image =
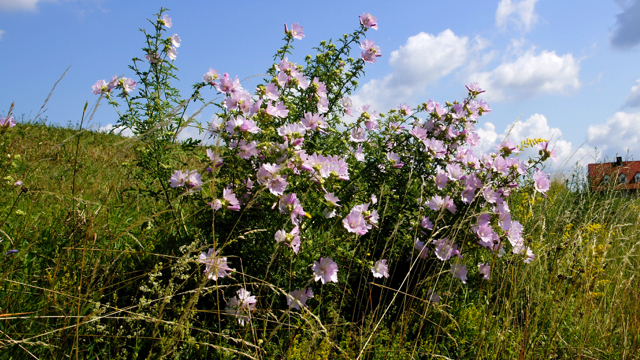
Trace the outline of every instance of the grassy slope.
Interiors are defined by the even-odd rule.
[[[158,241],[170,238],[171,225],[150,227],[149,220],[165,208],[129,189],[136,182],[133,149],[136,143],[118,136],[36,125],[19,125],[2,135],[2,196],[0,200],[1,260],[0,297],[0,352],[15,358],[27,357],[30,352],[46,358],[59,358],[67,355],[88,358],[105,338],[117,350],[117,342],[130,334],[117,332],[123,317],[132,316],[133,310],[115,310],[137,302],[132,298],[118,298],[124,293],[136,298],[140,281],[147,278],[153,262],[172,258],[155,255],[154,248]],[[373,339],[371,358],[415,358],[433,354],[454,358],[558,358],[637,359],[640,351],[640,210],[638,199],[620,197],[617,193],[572,193],[557,183],[547,199],[523,196],[512,199],[511,207],[514,214],[522,219],[536,253],[536,260],[529,265],[511,264],[494,270],[491,281],[479,288],[455,287],[443,295],[442,305],[424,310],[423,317],[412,315],[411,306],[405,307],[409,315],[398,317],[398,321],[385,323]],[[289,356],[309,357],[310,340],[302,338],[282,343]],[[357,334],[358,329],[343,348],[356,347],[370,334]],[[100,316],[110,331],[100,330],[92,320]],[[9,249],[16,249],[19,253],[3,256]],[[12,185],[17,180],[23,180],[22,187]],[[96,308],[96,301],[106,305]]]

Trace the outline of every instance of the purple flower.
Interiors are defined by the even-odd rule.
[[[427,293],[427,299],[430,301],[435,303],[439,303],[441,299],[441,298],[434,289],[429,289]]]
[[[201,176],[196,170],[191,170],[186,173],[185,185],[189,188],[196,190],[200,190],[201,188],[202,183]]]
[[[378,260],[371,269],[372,273],[375,278],[379,278],[383,277],[388,278],[389,276],[387,261],[386,259],[381,259],[383,260]]]
[[[491,267],[486,263],[480,263],[478,264],[479,272],[483,275],[483,279],[489,280],[490,279]]]
[[[416,238],[414,242],[414,248],[419,251],[419,257],[423,259],[427,259],[428,255],[428,250],[425,245],[425,243]]]
[[[266,181],[265,185],[269,191],[273,194],[277,196],[282,196],[285,190],[288,185],[288,183],[284,177],[280,175],[276,175],[276,176],[270,178]]]
[[[10,254],[18,253],[19,251],[15,249],[14,249],[7,251],[5,254],[5,256],[12,255]]]
[[[467,270],[466,265],[464,265],[457,263],[459,264],[452,264],[451,269],[452,270],[450,270],[454,277],[458,278],[464,283],[462,284],[466,284],[467,276]]]
[[[439,171],[435,178],[435,182],[438,188],[441,190],[445,188],[447,183],[449,179],[446,173]]]
[[[19,180],[20,181],[17,181],[12,185],[16,186],[20,186],[24,183],[23,182]]]
[[[315,281],[321,280],[323,285],[329,282],[333,282],[337,283],[338,281],[337,272],[338,274],[338,265],[330,258],[321,258],[319,262],[315,261],[312,267],[312,271],[314,272]]]
[[[429,230],[433,230],[433,224],[430,220],[429,217],[423,217],[421,223],[421,227],[422,227]]]
[[[287,294],[286,299],[287,297],[287,304],[290,309],[294,309],[301,310],[302,307],[307,307],[306,302],[309,298],[313,298],[314,296],[313,292],[311,288],[306,288],[308,289],[303,289],[295,290]]]
[[[365,130],[361,128],[353,128],[350,134],[350,141],[355,142],[357,143],[366,141],[366,137]]]
[[[212,248],[210,248],[207,253],[202,253],[199,255],[198,262],[206,265],[204,272],[208,278],[215,281],[220,278],[223,278],[229,275],[229,273],[236,270],[229,268],[227,258],[218,256],[218,253]]]
[[[336,203],[339,201],[340,201],[340,199],[332,193],[326,193],[324,196],[325,200],[327,200],[332,206],[336,207],[340,207],[342,206]]]
[[[364,13],[361,15],[359,15],[359,20],[362,25],[366,28],[372,28],[378,30],[377,18],[368,13]]]
[[[227,313],[233,315],[237,318],[240,325],[244,326],[246,322],[250,321],[251,317],[251,312],[255,310],[255,305],[257,301],[254,296],[251,296],[251,293],[243,288],[241,288],[236,292],[237,296],[232,297],[227,304]]]

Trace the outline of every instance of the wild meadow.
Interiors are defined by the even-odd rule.
[[[555,151],[546,139],[530,139],[517,145],[506,138],[492,153],[477,153],[476,123],[492,109],[482,99],[481,84],[467,84],[468,98],[441,102],[431,100],[382,112],[367,105],[355,107],[350,99],[364,73],[383,53],[374,42],[377,18],[366,13],[354,18],[355,31],[319,44],[302,65],[289,62],[296,41],[303,41],[305,31],[300,24],[285,25],[284,39],[259,86],[246,90],[238,78],[209,68],[186,97],[171,85],[177,78],[179,36],[170,32],[172,20],[163,8],[142,31],[143,56],[134,58],[126,76],[97,81],[92,88],[97,103],[78,110],[82,118],[75,126],[54,126],[39,118],[17,120],[20,109],[9,108],[0,121],[0,238],[0,359],[331,359],[640,359],[640,199],[615,188],[594,193],[583,169],[548,175],[544,165],[555,160]],[[131,138],[86,129],[94,111],[108,111],[108,104],[118,116],[118,126],[132,131]],[[178,139],[186,127],[198,127],[207,141]],[[206,108],[216,110],[215,118],[203,128],[194,119]]]

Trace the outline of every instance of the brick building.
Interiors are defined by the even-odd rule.
[[[622,161],[622,157],[617,157],[615,162],[606,163],[588,164],[588,169],[591,186],[594,191],[601,191],[610,186],[615,185],[615,189],[620,190],[631,190],[638,191],[640,188],[640,161]]]

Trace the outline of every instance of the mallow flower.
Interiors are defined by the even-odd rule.
[[[330,258],[321,258],[319,262],[315,261],[312,267],[312,271],[314,272],[314,281],[321,281],[323,285],[329,282],[333,282],[337,283],[338,281],[337,272],[338,274],[338,265]]]
[[[371,269],[372,273],[375,278],[379,278],[383,277],[388,278],[389,276],[387,261],[386,259],[381,259],[383,260],[378,260]]]
[[[228,266],[228,262],[226,257],[220,257],[216,251],[212,248],[210,248],[207,253],[201,253],[198,258],[198,262],[206,265],[204,272],[207,276],[207,278],[215,281],[220,278],[223,278],[227,276],[235,270]]]
[[[467,269],[466,265],[461,265],[463,264],[455,263],[457,264],[452,264],[451,269],[452,270],[450,270],[454,277],[458,278],[465,284],[466,284],[467,276]]]
[[[251,292],[247,291],[243,287],[236,292],[237,296],[232,297],[227,304],[227,313],[233,315],[237,318],[240,325],[244,326],[246,322],[250,321],[251,317],[251,312],[255,310],[255,305],[257,301],[254,296],[251,296]]]
[[[290,309],[294,309],[301,310],[302,307],[306,307],[306,300],[315,297],[311,288],[303,289],[295,290],[288,293],[286,297],[287,299],[287,304]]]

